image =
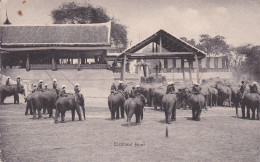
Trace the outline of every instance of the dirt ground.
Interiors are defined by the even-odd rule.
[[[83,121],[78,121],[72,122],[70,112],[66,112],[66,123],[62,123],[54,124],[54,120],[43,116],[47,119],[33,120],[31,116],[24,116],[25,105],[6,104],[0,106],[1,153],[3,161],[105,161],[251,161],[259,161],[260,157],[260,121],[244,120],[235,116],[235,109],[229,108],[211,108],[207,111],[202,113],[200,122],[190,120],[191,114],[191,110],[177,110],[177,121],[170,125],[164,124],[164,112],[160,111],[156,111],[151,108],[146,108],[144,114],[144,119],[141,125],[132,124],[132,127],[127,127],[125,118],[111,122],[108,108],[87,107],[87,120]],[[166,126],[168,126],[169,134],[168,138],[165,137]],[[132,123],[136,119],[132,118]]]

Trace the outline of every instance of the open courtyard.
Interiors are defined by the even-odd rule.
[[[62,123],[54,124],[54,120],[45,115],[43,119],[32,120],[32,116],[24,116],[25,104],[16,105],[8,103],[0,106],[0,114],[1,146],[2,161],[106,161],[259,161],[260,157],[260,121],[254,120],[245,120],[235,116],[235,109],[223,107],[209,108],[208,111],[203,111],[199,122],[191,120],[191,110],[177,110],[177,120],[171,124],[165,124],[165,119],[164,112],[159,110],[155,111],[152,107],[146,107],[144,113],[144,119],[140,125],[135,125],[135,117],[132,118],[131,126],[127,127],[126,119],[110,121],[110,113],[107,107],[86,107],[87,119],[84,121],[78,121],[77,114],[75,123],[71,121],[71,113],[67,111],[65,119],[66,123]],[[166,138],[166,125],[168,128],[168,138]],[[239,115],[241,116],[240,108]]]

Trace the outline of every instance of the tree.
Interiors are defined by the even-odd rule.
[[[202,34],[201,36],[200,34],[200,39],[198,45],[197,43],[197,48],[198,48],[203,51],[208,55],[214,56],[223,55],[229,55],[231,51],[232,47],[226,43],[225,38],[225,37],[218,35],[212,38],[207,34]]]
[[[115,46],[117,52],[122,52],[127,46],[127,30],[126,26],[119,23],[118,20],[112,19],[109,17],[105,9],[101,7],[95,7],[92,5],[88,3],[81,5],[75,2],[71,2],[67,3],[64,3],[56,9],[52,10],[51,14],[53,19],[53,23],[56,24],[81,24],[102,23],[107,22],[111,20],[112,20],[111,27],[111,41],[113,45],[111,46]]]
[[[184,41],[193,46],[196,46],[196,41],[193,39],[189,40],[185,37],[181,37],[180,39]]]

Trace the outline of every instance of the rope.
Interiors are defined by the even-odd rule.
[[[44,70],[47,75],[51,78],[52,81],[53,79],[49,73],[48,74],[47,70]]]
[[[72,84],[73,87],[74,85],[64,74],[60,71],[58,71],[68,82]]]

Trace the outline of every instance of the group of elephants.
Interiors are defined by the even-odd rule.
[[[117,93],[111,94],[108,98],[108,104],[111,114],[111,120],[115,119],[115,113],[116,115],[116,119],[119,119],[119,109],[121,112],[121,117],[124,118],[124,110],[127,116],[127,120],[129,123],[134,113],[136,116],[136,122],[140,124],[140,121],[143,117],[143,109],[145,105],[150,107],[153,106],[155,110],[159,107],[165,111],[165,119],[166,123],[170,123],[176,119],[176,109],[183,108],[190,108],[192,111],[192,119],[199,121],[202,109],[207,110],[208,107],[219,106],[236,107],[236,115],[238,115],[238,107],[241,106],[242,118],[250,118],[250,109],[252,113],[251,119],[255,119],[255,115],[259,121],[260,113],[260,93],[250,93],[248,85],[245,94],[243,98],[241,97],[240,88],[240,82],[227,80],[219,78],[204,81],[200,86],[201,90],[199,94],[194,94],[192,90],[193,85],[192,82],[175,82],[175,93],[170,93],[166,94],[166,90],[167,84],[141,84],[140,88],[140,92],[144,95],[146,102],[142,101],[142,102],[137,98],[130,98],[132,88],[136,84],[130,83],[125,84],[125,93]],[[247,116],[245,116],[245,108],[247,108]],[[257,114],[254,112],[257,111]]]
[[[176,119],[176,109],[182,108],[186,109],[188,108],[192,109],[192,119],[199,121],[202,109],[207,109],[208,106],[236,106],[236,115],[238,115],[238,109],[241,105],[242,118],[250,118],[250,110],[252,113],[251,119],[255,119],[256,116],[259,121],[260,113],[260,92],[256,93],[250,93],[248,85],[243,96],[241,96],[240,83],[238,82],[221,79],[214,79],[206,81],[200,85],[201,90],[199,94],[194,94],[192,90],[193,84],[190,82],[175,82],[175,93],[170,93],[166,94],[166,84],[142,84],[139,89],[140,93],[145,97],[135,96],[132,95],[133,86],[135,87],[134,83],[126,83],[124,92],[119,92],[111,93],[108,98],[108,106],[111,113],[111,119],[119,119],[120,113],[123,119],[126,112],[128,124],[135,113],[136,118],[136,123],[140,124],[143,117],[144,106],[153,106],[155,110],[159,107],[165,111],[165,117],[166,123],[170,123]],[[53,117],[53,109],[57,110],[54,117],[56,124],[61,113],[61,122],[64,122],[65,112],[71,109],[72,115],[72,120],[75,120],[75,112],[76,110],[80,121],[82,120],[80,107],[82,108],[84,119],[86,119],[85,112],[84,95],[71,94],[59,95],[59,91],[52,89],[47,90],[43,90],[37,91],[25,97],[26,107],[25,115],[28,115],[28,110],[35,120],[36,116],[36,111],[38,111],[38,118],[42,118],[41,110],[43,109],[43,113],[49,112],[49,117]],[[18,94],[22,94],[25,96],[24,85],[18,84],[8,85],[0,85],[0,104],[2,104],[7,96],[14,96],[14,103],[19,104],[19,98]],[[245,109],[247,109],[247,113],[245,113]]]
[[[76,110],[80,121],[81,120],[82,120],[80,108],[81,106],[83,113],[84,119],[86,119],[85,114],[85,110],[84,97],[82,94],[76,95],[78,94],[72,94],[68,93],[64,95],[59,95],[59,90],[53,89],[49,89],[45,90],[40,90],[30,94],[26,97],[25,97],[26,107],[25,115],[28,115],[28,111],[30,110],[30,115],[33,115],[33,119],[36,119],[36,111],[38,111],[38,119],[42,118],[42,114],[41,111],[43,108],[43,114],[45,114],[47,109],[48,114],[51,119],[53,116],[53,109],[57,110],[56,111],[55,116],[55,123],[59,122],[58,121],[59,116],[61,113],[61,122],[65,122],[65,119],[64,119],[66,111],[71,110],[72,114],[72,119],[74,122],[75,118],[75,112]],[[20,104],[19,103],[19,98],[18,93],[22,94],[25,96],[25,90],[23,85],[19,84],[20,85],[14,84],[9,86],[5,85],[1,85],[0,88],[0,93],[1,103],[2,105],[6,97],[10,96],[14,96],[14,103]]]

